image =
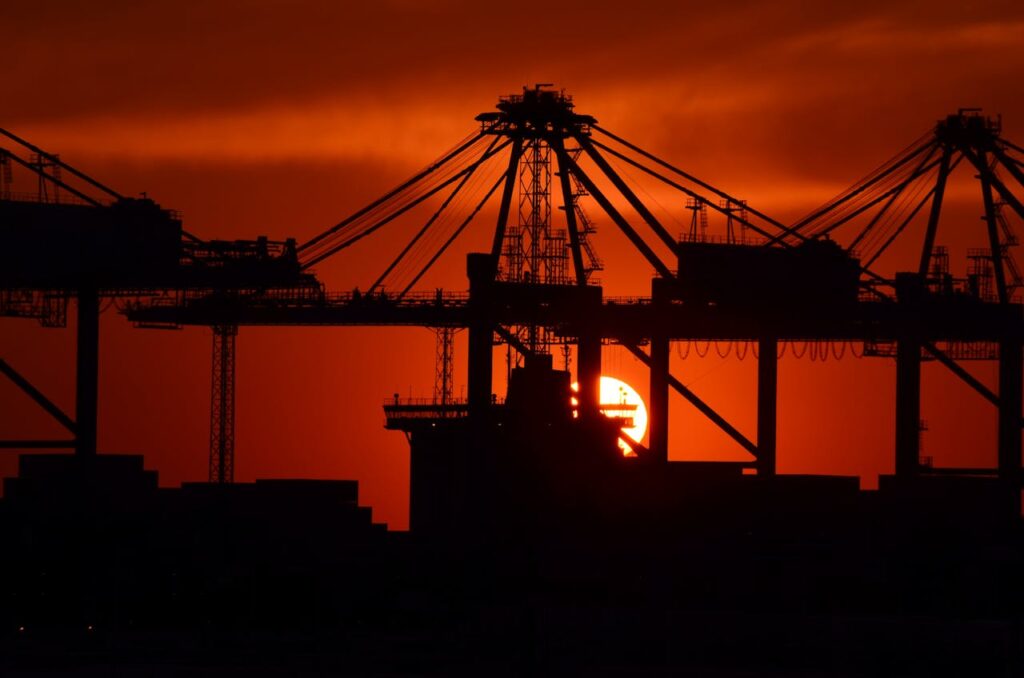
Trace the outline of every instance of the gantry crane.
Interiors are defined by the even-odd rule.
[[[901,476],[924,472],[919,453],[920,351],[935,358],[1000,409],[1000,475],[1015,476],[1019,467],[1021,307],[1013,300],[1014,277],[997,274],[995,300],[971,292],[979,287],[940,285],[928,275],[947,176],[965,159],[980,173],[992,270],[1010,270],[1011,231],[1003,205],[1021,218],[1020,202],[1000,174],[1021,182],[1020,148],[1002,138],[998,122],[969,109],[947,117],[905,151],[841,195],[794,224],[785,224],[598,125],[596,119],[576,112],[571,96],[536,86],[500,100],[496,111],[478,115],[479,130],[395,189],[297,248],[303,271],[318,266],[433,200],[421,226],[364,293],[293,299],[260,293],[230,300],[196,297],[183,304],[142,304],[129,310],[132,319],[210,325],[227,320],[241,324],[413,325],[469,328],[468,414],[486,412],[492,405],[491,351],[496,340],[527,356],[546,352],[553,341],[575,343],[582,413],[596,411],[601,342],[619,343],[650,368],[651,433],[645,456],[665,462],[668,455],[668,392],[674,389],[750,454],[759,473],[774,474],[777,361],[780,342],[860,341],[872,354],[897,357],[897,471]],[[752,440],[667,369],[670,344],[679,340],[754,342],[758,356],[757,431]],[[594,281],[579,206],[586,195],[639,252],[655,275],[650,298],[606,301]],[[414,288],[492,200],[498,202],[490,252],[469,261],[470,294],[416,293]],[[677,240],[614,165],[618,164],[679,192],[681,207],[693,212],[690,237]],[[884,276],[874,270],[879,259],[931,201],[920,264],[908,273]],[[991,392],[958,363],[992,353],[978,352],[980,344],[999,344],[1000,393]],[[726,222],[725,243],[705,238],[708,212]],[[550,251],[546,244],[555,241],[552,204],[560,203],[567,238]],[[400,404],[391,403],[388,412],[400,416]],[[510,218],[518,195],[518,223]]]
[[[602,342],[619,343],[650,368],[651,434],[639,457],[661,463],[668,461],[668,393],[674,389],[748,452],[759,474],[774,474],[777,361],[779,342],[860,341],[876,355],[895,357],[897,366],[896,469],[902,477],[929,471],[920,460],[920,363],[922,355],[936,359],[999,409],[999,476],[1019,480],[1023,319],[1014,295],[1019,285],[1009,248],[1015,243],[1011,221],[1024,217],[1024,208],[1015,194],[1024,183],[1021,148],[1002,138],[999,121],[967,109],[945,118],[904,152],[803,219],[787,225],[600,126],[595,118],[577,113],[571,96],[539,86],[499,100],[496,111],[478,115],[479,129],[400,186],[306,242],[268,255],[252,244],[206,243],[178,235],[166,239],[177,263],[162,279],[135,280],[124,312],[136,323],[221,327],[220,394],[214,394],[214,416],[226,427],[234,373],[224,370],[236,327],[247,325],[405,325],[469,330],[468,402],[454,404],[442,382],[440,403],[446,415],[485,416],[493,408],[492,351],[498,341],[529,359],[559,342],[575,344],[581,417],[597,415]],[[758,353],[757,430],[752,440],[669,370],[670,344],[680,340],[753,342]],[[978,174],[989,254],[976,254],[972,280],[938,279],[933,261],[947,179],[964,160]],[[310,272],[354,245],[414,215],[420,205],[427,210],[413,236],[362,293],[325,293]],[[582,211],[582,201],[592,201],[648,263],[641,275],[654,274],[650,297],[606,300],[592,273],[600,266],[588,239],[594,224]],[[490,251],[468,258],[469,293],[417,292],[416,286],[494,199],[498,204]],[[678,192],[680,209],[693,211],[690,238],[677,239],[626,178],[624,167]],[[884,275],[875,270],[883,254],[924,215],[928,206],[921,256],[910,271]],[[1000,380],[997,394],[973,377],[959,361],[994,355],[977,347],[997,344]],[[229,427],[211,435],[222,452],[215,476],[229,478]],[[708,213],[726,222],[725,243],[704,237]],[[19,283],[16,277],[0,288],[41,290],[68,289],[52,283]],[[992,299],[984,293],[987,269],[992,271]],[[392,402],[387,412],[398,419],[404,405]],[[161,295],[139,295],[139,290],[172,290]],[[565,228],[563,237],[553,218],[559,212]],[[91,383],[87,367],[80,365],[83,383]]]
[[[126,197],[10,131],[0,129],[0,135],[21,151],[0,148],[0,235],[0,316],[37,318],[46,326],[65,326],[68,298],[76,299],[76,382],[75,417],[66,414],[11,365],[0,359],[0,371],[66,429],[71,437],[63,440],[0,440],[0,447],[11,449],[73,449],[79,457],[93,457],[97,451],[99,320],[103,298],[122,301],[170,294],[182,299],[192,295],[229,296],[256,289],[279,289],[320,291],[319,283],[299,269],[294,241],[272,242],[263,237],[253,241],[203,241],[182,229],[180,216],[149,199]],[[233,435],[233,328],[218,324],[214,331],[215,352],[211,438],[211,481],[231,480]],[[35,192],[14,192],[14,166],[19,167],[35,180]]]

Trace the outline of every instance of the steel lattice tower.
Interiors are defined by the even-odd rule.
[[[454,381],[453,370],[454,336],[458,329],[451,327],[435,327],[436,344],[435,367],[435,379],[433,399],[435,405],[447,406],[453,402],[453,385]]]
[[[237,331],[237,325],[213,325],[212,357],[211,410],[209,472],[209,483],[233,483],[235,391],[235,350]]]

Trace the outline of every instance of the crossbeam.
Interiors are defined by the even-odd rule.
[[[60,424],[71,433],[75,435],[77,428],[74,420],[55,404],[4,360],[0,358],[0,373],[4,374],[10,381],[27,395]]]
[[[757,459],[759,453],[757,445],[751,441],[709,405],[669,372],[667,378],[669,385],[681,395],[724,432]],[[650,368],[652,364],[651,358],[640,348],[632,344],[624,343],[622,345],[645,365]]]

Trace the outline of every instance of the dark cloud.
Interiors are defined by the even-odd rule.
[[[395,105],[411,92],[414,97],[428,96],[432,88],[448,94],[463,91],[491,93],[531,79],[553,77],[585,88],[639,79],[714,79],[718,85],[739,88],[755,85],[767,70],[796,65],[785,59],[793,45],[827,35],[836,28],[871,21],[899,25],[922,33],[975,22],[1005,21],[1021,14],[1011,3],[953,4],[944,9],[930,3],[833,5],[794,2],[707,4],[634,2],[626,12],[618,2],[500,4],[469,2],[432,3],[232,2],[6,3],[0,12],[5,32],[0,58],[7,65],[5,107],[8,120],[99,114],[201,111],[323,98],[377,95]],[[819,66],[826,67],[835,57],[826,54]]]

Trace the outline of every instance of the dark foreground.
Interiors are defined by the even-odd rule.
[[[995,480],[936,478],[901,484],[887,478],[879,492],[859,492],[854,479],[799,477],[767,479],[680,467],[681,480],[662,481],[642,472],[617,473],[618,497],[598,477],[577,478],[571,494],[538,485],[512,515],[493,510],[514,501],[499,489],[488,514],[501,528],[479,533],[472,518],[428,534],[386,532],[357,501],[355,482],[269,481],[231,486],[194,485],[160,491],[137,457],[25,457],[20,478],[8,483],[0,511],[5,546],[0,572],[0,675],[154,676],[417,675],[1021,676],[1021,545],[1019,521],[1007,513]],[[543,478],[538,468],[503,469],[503,475]]]

